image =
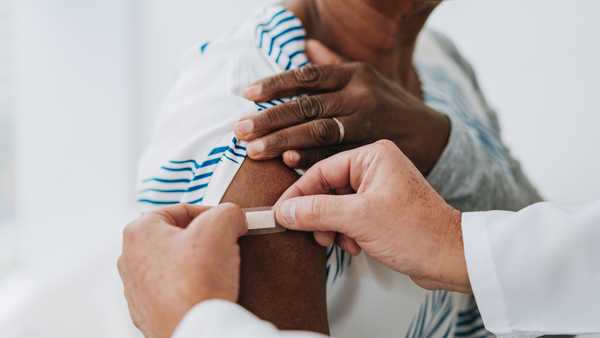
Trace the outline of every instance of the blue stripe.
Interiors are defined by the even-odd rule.
[[[145,189],[140,192],[141,193],[148,192],[169,193],[182,193],[191,192],[205,188],[209,185],[205,183],[204,184],[200,184],[195,186],[192,186],[186,189],[169,189],[151,188]]]
[[[199,48],[200,53],[202,54],[204,53],[206,48],[209,44],[211,42],[206,42],[202,44],[201,44]]]
[[[232,154],[238,157],[244,157],[244,159],[246,155],[244,154],[239,153],[235,152],[235,150],[230,147],[229,146],[227,151]]]
[[[199,167],[200,168],[201,168],[216,164],[220,161],[220,158],[216,158],[214,159],[208,160],[201,163]]]
[[[167,179],[156,177],[152,178],[145,179],[141,182],[144,183],[146,183],[154,181],[154,182],[165,183],[188,183],[191,181],[188,179]]]
[[[204,197],[201,197],[197,199],[192,201],[186,202],[189,204],[195,204],[201,202],[202,202],[203,198]]]
[[[268,51],[268,55],[271,55],[276,40],[280,37],[284,35],[294,31],[303,30],[303,26],[294,26],[288,28],[277,34],[271,38],[270,46]],[[284,43],[279,45],[279,48],[283,48],[290,40],[289,40]]]
[[[452,326],[453,325],[448,325],[448,326],[445,332],[442,337],[443,338],[447,338],[449,336]]]
[[[451,310],[451,306],[447,303],[446,302],[445,310],[439,315],[438,320],[433,326],[432,328],[428,330],[428,332],[427,336],[431,336],[435,333],[437,332],[437,331],[446,320],[447,319],[449,315]]]
[[[289,58],[290,60],[299,55],[305,54],[307,52],[303,49],[301,50],[299,50],[289,55]]]
[[[187,167],[179,168],[173,168],[169,167],[161,166],[161,169],[168,171],[178,172],[187,171],[191,172],[192,174],[194,171],[194,169],[192,168]]]
[[[246,147],[241,145],[236,144],[234,145],[235,149],[246,150]]]
[[[301,63],[298,67],[301,68],[309,64],[309,61],[305,61]]]
[[[302,36],[297,36],[288,40],[280,45],[280,46],[278,47],[283,48],[288,44],[295,41],[304,40],[306,38],[305,35],[300,35]]]
[[[146,199],[138,199],[138,202],[142,203],[160,205],[170,205],[179,204],[179,201],[161,201]]]
[[[464,337],[469,336],[483,329],[485,329],[484,328],[483,324],[481,324],[469,330],[463,331],[456,330],[455,335],[457,337]]]
[[[197,163],[195,160],[191,159],[189,160],[170,160],[169,162],[173,164],[186,164],[191,163],[195,165],[196,167]]]
[[[207,172],[209,173],[204,173],[193,177],[192,181],[195,181],[212,176],[213,172]]]
[[[270,25],[276,18],[282,14],[287,12],[288,10],[285,8],[280,10],[273,15],[268,22],[257,25],[258,27],[262,27]]]
[[[464,326],[473,324],[476,321],[480,318],[480,314],[477,312],[470,312],[469,311],[468,316],[463,313],[459,313],[458,316],[457,326]]]
[[[226,146],[222,146],[224,147],[219,147],[212,149],[210,153],[209,152],[209,156],[224,152],[229,148]]]
[[[225,154],[226,155],[223,155],[225,158],[237,164],[238,164],[240,163],[235,160],[229,157]]]
[[[274,30],[284,23],[295,19],[295,16],[292,16],[282,19],[278,22],[272,27],[266,29],[264,28],[260,29],[259,44],[259,48],[262,48],[264,39],[264,35]]]

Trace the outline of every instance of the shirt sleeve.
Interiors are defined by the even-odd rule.
[[[486,328],[497,335],[504,337],[531,337],[546,334],[576,334],[599,333],[600,293],[597,289],[600,285],[600,200],[577,208],[561,207],[551,203],[539,203],[517,212],[500,211],[464,213],[462,225],[466,262],[473,291]]]
[[[245,144],[234,137],[233,124],[243,115],[256,112],[257,104],[242,97],[241,92],[244,86],[260,78],[276,74],[276,69],[271,66],[254,46],[244,40],[226,39],[214,41],[201,51],[193,47],[186,55],[178,79],[165,100],[158,114],[153,135],[139,164],[138,203],[142,211],[180,203],[212,205],[217,205],[246,157]]]
[[[518,210],[524,207],[542,200],[540,195],[524,173],[518,161],[513,157],[501,138],[500,126],[497,115],[488,105],[478,83],[474,70],[470,65],[461,55],[451,41],[439,33],[434,32],[435,39],[447,55],[458,67],[463,74],[468,78],[472,88],[485,110],[487,131],[479,130],[476,124],[470,124],[466,122],[476,118],[469,116],[461,118],[454,114],[448,114],[451,124],[451,130],[448,145],[428,177],[430,184],[453,206],[463,211],[481,211],[498,209],[505,210]]]
[[[303,331],[286,331],[278,330],[275,326],[270,323],[260,319],[238,305],[222,300],[210,300],[201,303],[192,308],[186,315],[176,329],[172,338],[245,338],[326,338],[326,336],[314,333]]]

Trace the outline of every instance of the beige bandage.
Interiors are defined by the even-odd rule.
[[[248,235],[269,234],[282,232],[287,230],[276,223],[273,209],[270,207],[262,207],[260,208],[253,208],[243,209],[244,213],[245,213],[247,225],[249,230],[247,234]]]

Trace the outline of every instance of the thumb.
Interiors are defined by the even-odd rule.
[[[185,231],[192,236],[202,236],[215,242],[220,242],[224,241],[231,242],[236,242],[240,236],[244,235],[247,231],[247,226],[245,216],[240,207],[231,203],[225,203],[217,206],[213,207],[201,214],[192,221]]]
[[[309,59],[313,64],[317,65],[340,64],[346,61],[340,56],[331,50],[323,44],[317,40],[309,39],[306,43],[307,54]]]
[[[360,221],[356,210],[360,210],[357,195],[314,195],[293,198],[282,202],[275,207],[275,213],[277,222],[282,226],[292,230],[309,231],[333,231],[345,234],[351,237],[354,229]]]

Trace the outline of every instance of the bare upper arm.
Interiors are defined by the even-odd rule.
[[[277,234],[245,237],[240,240],[242,261],[240,294],[239,303],[258,316],[273,323],[280,329],[308,330],[328,334],[326,299],[325,251],[314,240],[311,233],[287,232]],[[243,207],[272,206],[283,192],[297,179],[297,175],[278,160],[263,161],[259,162],[246,159],[223,197],[222,202],[233,202]]]

